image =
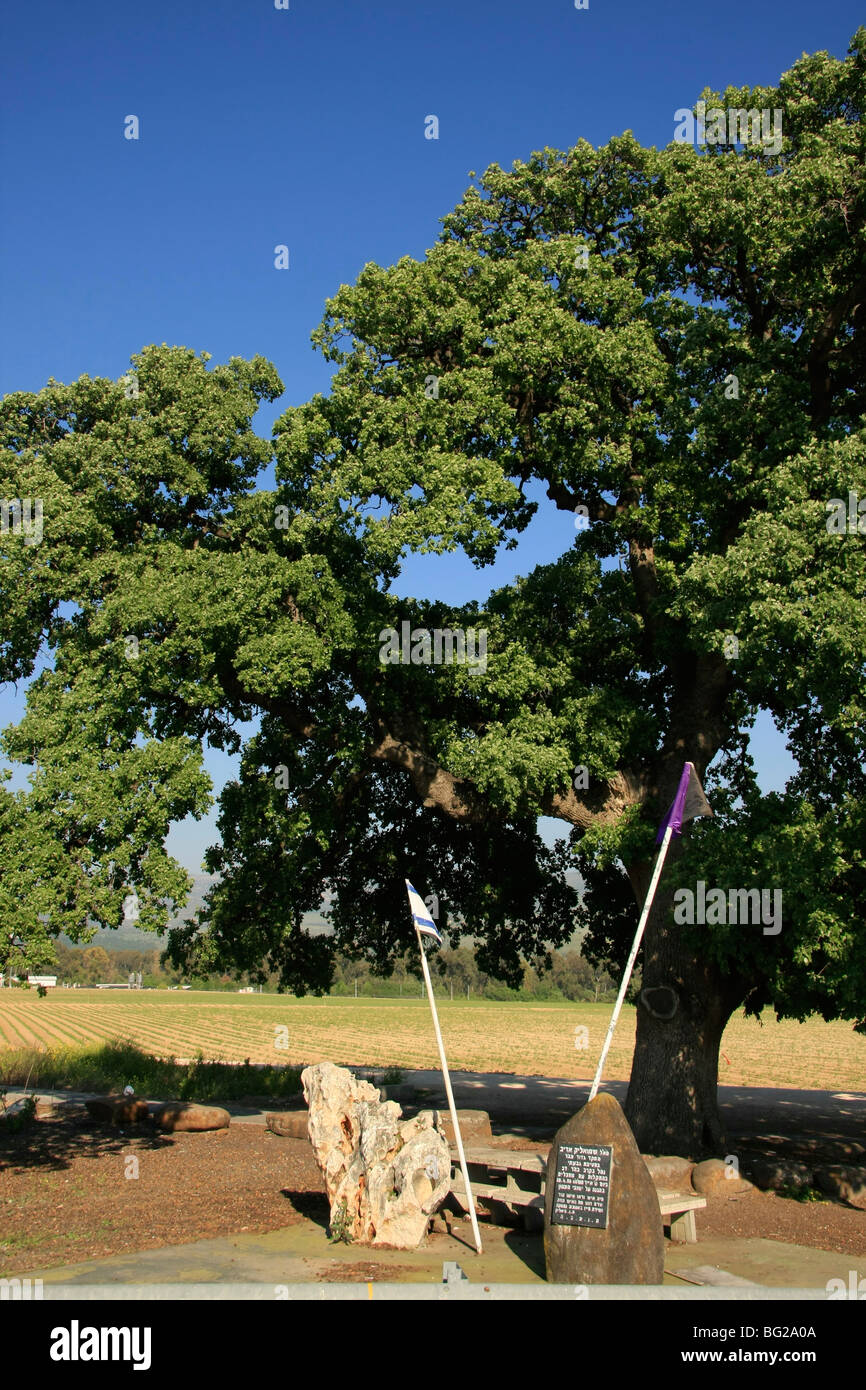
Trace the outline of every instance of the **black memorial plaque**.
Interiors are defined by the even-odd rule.
[[[557,1154],[551,1219],[551,1224],[568,1225],[606,1229],[608,1221],[608,1206],[611,1178],[612,1146],[561,1144]]]

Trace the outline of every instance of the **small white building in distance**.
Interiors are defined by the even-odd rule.
[[[57,975],[27,975],[27,984],[36,986],[41,985],[47,987],[56,987],[57,983]],[[4,972],[0,972],[0,988],[6,988],[20,983],[20,977],[14,974],[10,974],[8,978]]]

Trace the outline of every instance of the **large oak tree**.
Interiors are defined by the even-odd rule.
[[[87,379],[7,396],[0,411],[0,494],[44,499],[41,543],[0,535],[0,679],[31,679],[26,716],[3,737],[6,754],[33,769],[28,793],[0,789],[0,917],[41,949],[52,934],[120,923],[126,894],[138,892],[141,924],[158,927],[185,897],[189,879],[162,848],[169,823],[208,804],[202,744],[241,751],[240,775],[223,792],[206,926],[173,933],[171,957],[188,969],[277,970],[287,989],[326,988],[335,947],[386,968],[407,946],[403,876],[441,895],[441,924],[477,934],[481,969],[508,979],[574,930],[576,898],[563,873],[577,864],[587,880],[588,954],[621,964],[649,878],[655,830],[687,758],[705,779],[716,818],[693,827],[671,857],[643,947],[643,987],[627,1113],[643,1150],[700,1154],[722,1143],[716,1100],[719,1039],[735,1008],[866,1022],[864,708],[866,559],[856,502],[866,494],[866,191],[863,120],[866,31],[857,31],[846,61],[806,56],[773,87],[704,94],[708,106],[783,110],[784,146],[642,148],[629,132],[600,149],[545,150],[506,172],[494,165],[469,189],[424,260],[366,266],[353,286],[341,286],[314,338],[337,367],[330,392],[281,415],[272,446],[252,431],[254,411],[283,388],[262,358],[213,368],[189,350],[149,347],[133,359],[135,383]],[[561,514],[560,554],[477,605],[398,599],[392,591],[406,553],[464,551],[480,568],[515,541],[541,504]],[[783,890],[782,931],[767,936],[760,925],[681,926],[671,914],[673,891],[701,880],[716,887]],[[381,664],[381,631],[406,621],[415,627],[486,630],[487,666]],[[758,710],[770,710],[800,767],[783,794],[760,794],[747,744]],[[307,935],[300,919],[328,890],[335,937]],[[539,815],[558,817],[571,839],[547,849],[536,832]],[[833,530],[827,503],[854,495],[854,529]],[[276,490],[255,486],[274,449]]]

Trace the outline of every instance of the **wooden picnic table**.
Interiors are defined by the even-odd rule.
[[[516,1150],[481,1146],[464,1149],[473,1197],[483,1203],[502,1203],[513,1216],[520,1216],[528,1230],[543,1228],[544,1188],[547,1172],[548,1156],[545,1152]],[[676,1242],[697,1243],[695,1211],[706,1207],[706,1198],[693,1193],[683,1193],[656,1188],[663,1223],[670,1226],[671,1240]],[[468,1203],[459,1163],[452,1149],[452,1192],[461,1206],[468,1211]]]

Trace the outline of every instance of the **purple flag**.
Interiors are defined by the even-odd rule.
[[[685,762],[677,792],[673,802],[659,829],[656,844],[661,842],[668,827],[671,827],[673,835],[680,835],[684,823],[696,817],[711,816],[713,813],[707,801],[693,763]]]

